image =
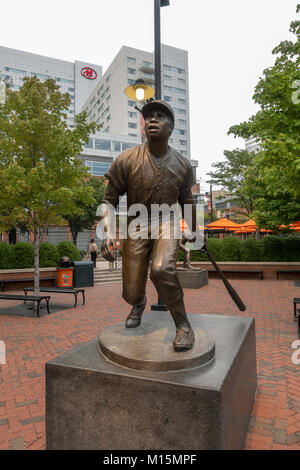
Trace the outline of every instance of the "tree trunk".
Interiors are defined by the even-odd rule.
[[[78,232],[79,231],[74,231],[70,232],[72,233],[72,240],[75,245],[76,246],[77,246]]]
[[[39,231],[36,225],[34,228],[34,295],[39,295],[39,250],[40,242]]]

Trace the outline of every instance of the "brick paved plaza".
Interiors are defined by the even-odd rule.
[[[0,449],[45,449],[45,388],[44,365],[47,361],[96,337],[101,328],[124,320],[130,309],[121,298],[121,283],[117,282],[86,289],[86,305],[72,308],[73,296],[64,296],[52,294],[50,304],[55,313],[47,315],[43,309],[41,318],[32,318],[32,311],[27,311],[17,302],[0,302],[0,340],[5,341],[7,350],[7,364],[0,366]],[[300,290],[290,281],[233,280],[232,284],[238,291],[247,306],[247,311],[242,313],[236,308],[220,280],[210,280],[209,285],[199,291],[193,290],[185,290],[185,299],[188,312],[194,314],[198,313],[228,315],[253,316],[256,321],[258,379],[258,388],[246,439],[245,449],[300,449],[300,365],[293,365],[291,358],[293,341],[297,340],[297,325],[293,320],[293,297],[300,297]],[[157,298],[153,285],[149,280],[148,287],[148,311]],[[27,313],[22,317],[22,310]]]

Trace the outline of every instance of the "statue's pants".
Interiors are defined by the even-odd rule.
[[[145,295],[148,271],[151,254],[152,258],[150,272],[150,278],[154,284],[161,300],[163,300],[169,310],[174,306],[179,304],[183,298],[183,291],[178,281],[176,274],[176,264],[180,240],[175,238],[163,239],[161,233],[158,239],[139,239],[135,240],[131,238],[124,240],[123,253],[123,297],[125,301],[132,305],[137,305],[141,303]]]

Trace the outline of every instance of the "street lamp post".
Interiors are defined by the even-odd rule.
[[[161,100],[161,37],[160,14],[160,8],[165,6],[169,6],[169,0],[154,0],[154,22],[155,56],[155,100]],[[167,311],[167,307],[158,295],[158,303],[151,306],[151,310]]]
[[[165,6],[169,6],[170,3],[169,0],[154,0],[154,27],[155,49],[155,100],[161,100],[161,36],[160,15],[160,8]]]

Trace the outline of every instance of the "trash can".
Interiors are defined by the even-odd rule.
[[[89,261],[75,261],[74,264],[74,278],[73,283],[74,287],[93,287],[94,285],[94,271],[93,262]]]
[[[73,287],[73,270],[74,272],[73,262],[67,257],[62,257],[60,260],[59,265],[57,268],[57,286],[60,288],[69,287]]]

